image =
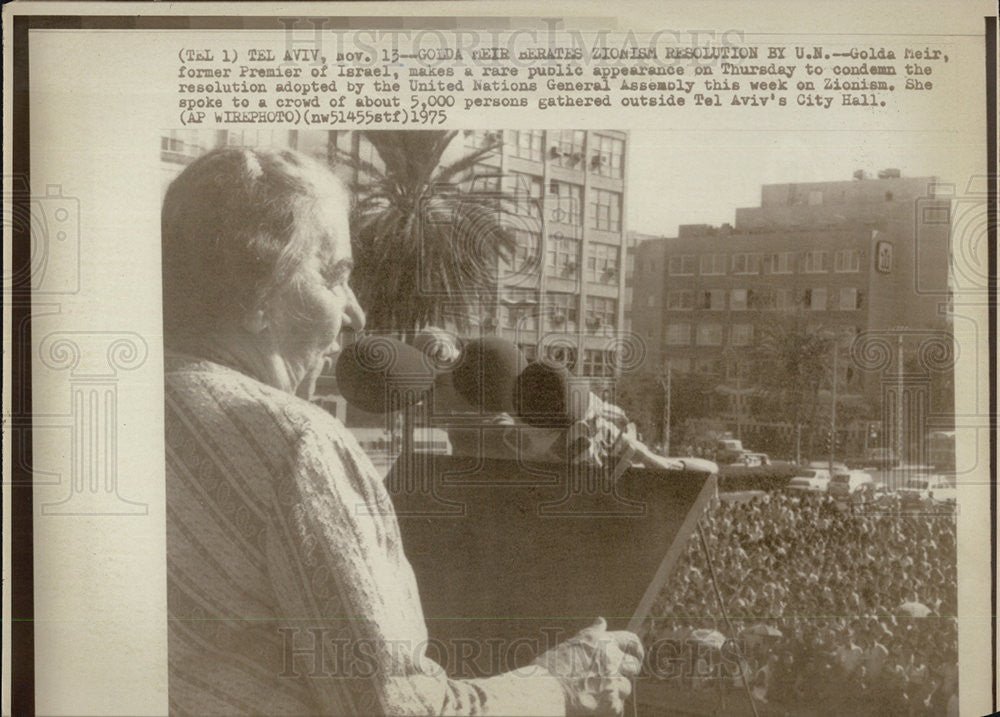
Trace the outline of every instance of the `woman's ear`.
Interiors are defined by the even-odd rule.
[[[263,309],[257,309],[247,314],[243,321],[243,328],[250,333],[256,335],[261,333],[269,326],[265,315]]]

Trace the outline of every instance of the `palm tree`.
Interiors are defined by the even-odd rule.
[[[501,193],[463,190],[458,182],[466,179],[474,166],[503,143],[498,135],[455,161],[442,166],[442,156],[458,133],[454,131],[365,131],[361,135],[370,142],[385,168],[342,153],[340,158],[358,170],[351,227],[355,264],[354,287],[372,328],[402,332],[441,322],[446,311],[463,328],[465,316],[474,315],[495,294],[498,260],[511,256],[516,242],[503,220],[510,200]]]

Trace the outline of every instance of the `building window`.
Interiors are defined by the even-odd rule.
[[[861,308],[862,304],[862,298],[863,294],[854,287],[844,287],[840,289],[839,304],[839,309],[845,311],[856,310]]]
[[[582,224],[582,186],[565,182],[552,180],[550,184],[548,201],[550,205],[549,217],[551,221],[577,226]]]
[[[697,327],[696,344],[700,346],[718,346],[722,345],[723,328],[721,324],[699,324]]]
[[[541,234],[538,232],[515,228],[513,232],[516,244],[512,258],[510,268],[517,271],[537,268],[536,264],[541,244]]]
[[[738,346],[742,347],[750,345],[753,335],[753,324],[733,324],[731,329],[730,342],[731,346]]]
[[[471,170],[465,182],[466,191],[470,193],[476,193],[499,194],[501,190],[501,175],[499,169],[490,165],[481,163],[477,163]]]
[[[725,290],[715,289],[701,292],[699,308],[707,310],[719,311],[725,309]]]
[[[577,239],[564,236],[557,232],[549,236],[547,251],[547,266],[550,271],[561,277],[569,277],[577,275],[579,267],[580,246],[581,242]]]
[[[613,329],[617,326],[617,299],[593,296],[587,296],[585,300],[585,310],[586,326],[589,330],[594,331],[609,327]]]
[[[755,289],[747,291],[747,305],[750,310],[770,310],[775,308],[775,291],[768,289]]]
[[[590,169],[600,175],[615,178],[622,178],[623,172],[624,140],[619,138],[602,135],[594,135],[594,147],[591,154]]]
[[[856,272],[860,271],[860,252],[855,249],[846,249],[842,250],[838,250],[835,255],[835,265],[834,270],[841,273]]]
[[[789,311],[794,309],[796,304],[796,299],[792,290],[788,289],[777,289],[774,294],[774,309],[781,311]]]
[[[828,271],[827,260],[827,252],[823,251],[813,250],[805,253],[803,261],[803,271],[806,273],[822,273]]]
[[[480,149],[485,147],[492,143],[502,139],[502,131],[498,130],[488,130],[478,129],[476,130],[466,130],[464,133],[464,139],[466,147],[470,149]]]
[[[691,325],[688,323],[669,323],[666,328],[666,333],[665,340],[667,345],[677,346],[678,345],[689,345],[691,340]]]
[[[674,255],[669,257],[668,270],[669,275],[676,276],[680,276],[693,275],[695,266],[695,257],[692,255]]]
[[[533,331],[537,329],[537,292],[525,293],[523,289],[512,288],[505,291],[505,295],[501,302],[501,317],[502,323],[506,328],[524,331]]]
[[[551,345],[546,348],[546,358],[557,363],[561,364],[571,371],[575,369],[577,358],[577,353],[576,348],[562,345]]]
[[[516,329],[522,331],[533,331],[537,330],[537,317],[532,307],[512,306],[501,306],[501,316],[503,325],[509,329]]]
[[[281,130],[267,129],[240,129],[240,130],[226,130],[226,144],[231,147],[265,148],[283,146],[285,137],[278,134]],[[369,149],[374,153],[374,147],[368,144]]]
[[[586,269],[586,277],[588,281],[610,284],[617,283],[619,263],[619,247],[600,243],[589,243],[588,248],[588,253]]]
[[[698,359],[695,364],[695,371],[698,373],[710,375],[721,375],[723,368],[722,361],[717,359]]]
[[[827,288],[813,288],[806,290],[804,302],[806,310],[817,311],[825,310],[827,305]]]
[[[621,194],[600,189],[591,189],[590,193],[591,199],[588,206],[589,216],[589,226],[594,229],[617,232],[621,230]]]
[[[212,133],[205,133],[209,135],[204,138],[201,130],[187,130],[183,131],[171,130],[167,135],[161,136],[161,161],[182,164],[187,164],[212,148],[207,141]]]
[[[724,275],[726,272],[726,263],[727,258],[725,254],[705,254],[700,257],[700,273],[703,275]]]
[[[542,195],[542,182],[540,178],[529,174],[517,172],[510,172],[502,177],[502,184],[505,192],[513,196],[513,212],[520,216],[536,218],[541,218],[540,208]]]
[[[685,290],[668,291],[667,300],[667,308],[671,310],[689,310],[693,308],[693,292]]]
[[[549,292],[547,297],[550,308],[549,315],[549,323],[552,328],[574,331],[578,317],[577,308],[577,296],[574,294],[554,292]]]
[[[518,346],[526,359],[530,362],[537,359],[537,345],[533,343],[519,343]]]
[[[748,291],[745,289],[735,289],[731,291],[730,300],[730,309],[736,311],[742,311],[747,309],[748,295]]]
[[[732,270],[734,274],[756,274],[760,272],[760,263],[761,255],[753,253],[737,253],[732,256]]]
[[[512,130],[510,144],[512,156],[525,159],[541,162],[543,158],[544,134],[543,130]]]
[[[768,255],[765,264],[765,269],[768,273],[775,274],[790,274],[793,270],[793,261],[791,252],[780,252]]]
[[[614,364],[613,357],[607,351],[600,349],[584,349],[583,375],[603,377],[614,375]]]
[[[550,141],[549,156],[558,166],[573,169],[583,170],[585,136],[585,130],[561,130],[549,132]]]

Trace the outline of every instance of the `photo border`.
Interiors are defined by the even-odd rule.
[[[10,540],[11,612],[10,703],[12,714],[35,714],[34,594],[33,575],[34,545],[32,450],[32,377],[31,354],[18,349],[11,352],[10,426],[22,431],[23,439],[10,444],[11,476],[3,489],[9,490],[11,509]],[[112,30],[166,29],[260,30],[283,29],[278,15],[223,16],[217,15],[12,15],[12,109],[10,123],[13,140],[11,146],[13,176],[30,179],[29,91],[30,65],[28,34],[31,29]],[[998,709],[997,600],[998,537],[997,434],[997,176],[994,160],[997,152],[997,64],[997,16],[984,17],[986,71],[988,199],[988,293],[990,385],[990,511],[991,601],[992,709]],[[10,267],[13,278],[10,294],[11,338],[13,347],[31,346],[32,328],[31,316],[30,229],[26,226],[13,228]],[[418,27],[420,22],[440,23],[443,16],[318,16],[332,22],[323,29],[336,29],[338,20],[347,21],[346,27],[359,27],[351,21],[361,21],[364,27],[378,27],[372,23],[385,23],[386,27]],[[14,196],[14,210],[28,211],[29,196]],[[119,11],[109,4],[101,10]]]

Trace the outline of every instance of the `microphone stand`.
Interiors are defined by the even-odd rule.
[[[402,428],[401,451],[387,477],[386,484],[395,505],[394,512],[397,517],[431,517],[449,515],[462,515],[465,505],[439,497],[435,479],[435,464],[433,452],[416,452],[414,433],[418,424],[430,429],[429,416],[432,410],[432,389],[427,389],[421,381],[408,386],[405,382],[398,382],[392,387],[387,403],[391,414],[400,410]]]
[[[416,424],[416,405],[409,405],[402,409],[402,426],[403,434],[401,443],[402,455],[413,455],[415,445],[414,436],[414,432]]]

